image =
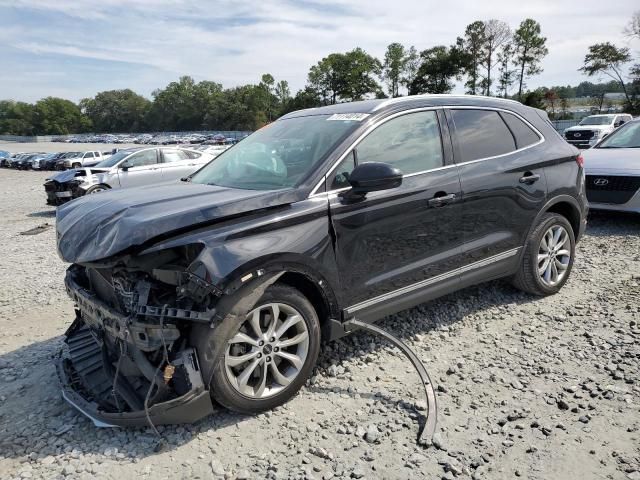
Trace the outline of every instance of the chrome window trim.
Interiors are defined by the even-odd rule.
[[[517,254],[521,248],[515,248],[487,258],[444,273],[415,283],[361,302],[345,308],[345,313],[348,315],[381,302],[386,301],[401,295],[405,294],[456,276],[467,272],[511,257]]]
[[[318,192],[319,189],[337,167],[353,150],[364,138],[376,128],[390,120],[406,114],[414,113],[423,111],[453,109],[502,111],[503,112],[512,114],[521,120],[535,132],[539,137],[539,141],[535,143],[519,149],[503,154],[453,164],[404,175],[403,178],[414,176],[458,166],[462,166],[488,160],[499,158],[521,152],[530,148],[535,147],[545,142],[545,137],[541,132],[526,119],[516,112],[506,109],[497,107],[465,106],[454,105],[452,106],[444,105],[440,106],[421,107],[397,112],[376,122],[366,129],[338,159],[314,187],[308,197],[309,198],[316,196],[333,194],[345,190],[351,187],[344,187],[340,189],[336,189],[323,192]]]

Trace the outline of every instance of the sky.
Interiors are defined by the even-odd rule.
[[[622,32],[633,12],[640,8],[637,0],[617,0],[610,2],[599,0],[446,0],[261,0],[257,1],[203,0],[0,0],[0,99],[32,101],[48,96],[57,96],[76,101],[105,90],[129,88],[145,96],[184,75],[222,83],[225,88],[258,81],[263,73],[270,73],[278,80],[287,80],[293,93],[304,86],[309,68],[330,53],[348,51],[358,46],[381,59],[387,45],[395,41],[422,50],[440,44],[451,45],[471,21],[495,18],[506,21],[514,30],[524,18],[530,17],[540,22],[549,52],[542,65],[545,71],[527,82],[529,87],[575,84],[587,79],[577,71],[590,44],[607,41],[631,48],[639,56],[640,45],[632,43]],[[454,93],[464,93],[459,84]]]

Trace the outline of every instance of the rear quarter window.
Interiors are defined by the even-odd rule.
[[[452,109],[451,114],[455,128],[455,134],[459,151],[459,157],[458,162],[466,162],[510,153],[517,149],[513,135],[497,111],[489,110],[459,109]]]
[[[520,149],[536,143],[541,139],[538,134],[522,120],[516,116],[516,115],[504,112],[500,112],[500,114],[512,133],[515,139],[517,148]]]

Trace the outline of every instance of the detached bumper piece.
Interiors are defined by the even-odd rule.
[[[129,382],[128,377],[120,376],[114,390],[114,375],[104,361],[105,355],[101,346],[94,338],[88,327],[72,328],[68,334],[65,347],[59,352],[56,364],[58,375],[61,381],[63,398],[89,418],[99,427],[144,427],[150,425],[149,420],[155,425],[169,424],[192,423],[214,412],[209,393],[203,386],[197,363],[197,358],[193,349],[188,349],[183,352],[181,363],[185,368],[192,388],[184,395],[149,407],[146,413],[144,409],[144,399],[149,385],[145,381]],[[129,408],[133,405],[137,405],[139,410],[115,412],[106,409],[118,405]]]

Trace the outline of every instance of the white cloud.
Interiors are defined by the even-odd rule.
[[[320,0],[267,0],[254,2],[220,1],[213,2],[165,0],[0,0],[0,16],[11,15],[11,26],[1,32],[0,64],[9,50],[26,53],[23,63],[13,60],[12,66],[16,73],[42,71],[41,65],[28,65],[53,58],[67,60],[51,67],[49,76],[38,75],[26,82],[0,80],[2,96],[31,99],[68,89],[63,82],[70,77],[57,69],[72,69],[91,60],[91,69],[103,62],[106,76],[69,90],[72,99],[92,94],[101,89],[127,86],[146,94],[183,74],[221,82],[227,87],[257,81],[262,73],[270,72],[278,79],[288,79],[293,90],[303,87],[309,67],[331,52],[348,50],[360,46],[372,54],[381,57],[387,44],[396,41],[422,49],[439,44],[452,44],[468,23],[477,19],[500,18],[515,28],[522,19],[528,16],[540,21],[550,52],[543,64],[544,73],[528,81],[530,86],[545,84],[574,84],[583,79],[577,71],[589,44],[600,41],[625,42],[622,31],[636,6],[636,0],[619,0],[614,8],[598,0],[530,0],[516,5],[510,1],[479,2],[468,0],[433,1],[417,0],[334,0],[327,3]],[[122,62],[118,76],[107,77],[114,62]],[[33,18],[52,20],[33,28]]]

